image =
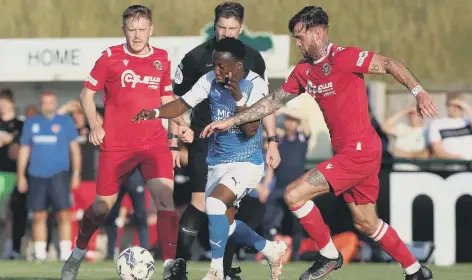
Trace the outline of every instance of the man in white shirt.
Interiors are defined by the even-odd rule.
[[[432,150],[436,158],[454,160],[472,160],[472,129],[470,121],[472,117],[472,108],[466,101],[465,95],[461,92],[453,92],[448,93],[446,101],[448,116],[444,118],[436,119],[431,122],[428,135]]]

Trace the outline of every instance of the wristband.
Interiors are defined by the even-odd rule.
[[[268,142],[274,142],[279,143],[280,141],[278,136],[271,136],[273,137],[268,137]]]
[[[170,133],[168,133],[168,139],[174,139],[172,138],[178,139],[179,137],[180,136]]]
[[[158,118],[159,116],[159,109],[155,108],[157,109],[154,109],[155,114],[156,114],[155,118]]]
[[[80,171],[73,171],[72,175],[75,177],[81,176],[80,175]]]
[[[241,107],[245,105],[246,105],[247,100],[244,100],[244,96],[238,101],[236,101],[236,105],[237,107]]]
[[[171,151],[180,151],[178,147],[169,147]]]
[[[421,85],[419,85],[415,87],[411,90],[411,93],[414,94],[412,95],[416,97],[422,90],[423,92],[423,89]]]

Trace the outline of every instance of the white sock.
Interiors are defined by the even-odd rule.
[[[71,253],[71,247],[72,243],[71,240],[63,240],[59,241],[60,256],[60,260],[63,261],[67,260]]]
[[[407,275],[411,275],[417,272],[421,267],[421,265],[417,262],[415,262],[415,263],[406,268],[405,267],[405,271]]]
[[[215,259],[212,259],[211,262],[210,267],[218,270],[222,272],[223,272],[223,258],[219,258]]]
[[[164,268],[175,260],[171,259],[167,259],[163,262],[163,266]]]
[[[74,247],[74,249],[72,251],[72,257],[77,260],[82,260],[84,257],[86,253],[86,250],[82,250],[76,247]]]
[[[3,257],[6,258],[10,257],[12,253],[13,248],[11,247],[13,246],[12,241],[11,239],[8,239],[4,241],[4,245],[3,249],[4,247]]]
[[[333,242],[331,238],[330,239],[328,243],[325,247],[320,250],[321,255],[331,259],[335,259],[339,257],[339,253]]]
[[[270,241],[266,241],[266,245],[265,246],[261,251],[262,254],[267,257],[272,257],[274,254],[274,246],[273,242]]]
[[[35,243],[34,241],[34,246],[35,258],[38,260],[45,260],[47,256],[46,248],[47,246],[47,242],[43,241],[36,241]]]

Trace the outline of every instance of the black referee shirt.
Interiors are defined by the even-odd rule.
[[[187,53],[178,66],[175,75],[175,79],[174,92],[177,96],[181,96],[188,92],[197,81],[201,77],[210,71],[214,70],[212,56],[214,49],[215,38],[203,43]],[[197,135],[211,122],[210,113],[210,102],[207,98],[193,108],[191,116],[191,128]],[[256,50],[246,45],[246,53],[244,61],[244,67],[256,73],[266,80],[265,73],[266,68],[265,63],[260,53]]]
[[[7,133],[12,134],[14,137],[13,143],[19,143],[19,139],[22,131],[23,125],[23,121],[16,118],[8,121],[4,121],[0,120],[0,133]],[[9,158],[8,153],[9,148],[11,144],[9,144],[4,146],[0,147],[0,171],[9,172],[16,172],[17,168],[16,161]]]

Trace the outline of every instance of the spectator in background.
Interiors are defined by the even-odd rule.
[[[429,155],[429,151],[426,145],[424,120],[420,118],[417,114],[415,105],[408,109],[400,111],[387,118],[382,126],[382,130],[389,136],[395,137],[391,149],[391,153],[395,158],[414,159],[428,159]],[[419,170],[418,166],[410,164],[395,164],[394,168],[398,170]],[[408,123],[399,122],[403,117],[408,117]]]
[[[23,126],[23,122],[17,118],[15,111],[15,105],[13,93],[10,89],[2,89],[0,93],[0,171],[16,173],[16,161],[19,149],[18,140]],[[4,258],[18,259],[22,258],[20,253],[21,241],[25,231],[27,220],[26,199],[26,195],[18,192],[15,187],[10,198],[9,208],[7,213],[8,217],[6,229],[8,231],[4,246]]]
[[[45,92],[41,94],[40,107],[41,114],[30,118],[25,121],[20,141],[21,146],[19,151],[17,172],[18,182],[18,191],[22,193],[28,191],[28,208],[34,213],[33,220],[33,235],[35,258],[41,261],[46,259],[47,235],[47,220],[49,205],[56,211],[59,228],[59,235],[60,259],[65,261],[71,252],[70,219],[68,210],[71,206],[70,187],[75,188],[79,186],[81,173],[81,156],[79,144],[76,140],[78,134],[73,121],[70,117],[57,115],[57,96],[51,92]],[[72,159],[72,172],[70,172],[70,159]],[[28,163],[28,180],[26,176],[26,167]]]
[[[27,106],[24,112],[24,117],[25,119],[35,116],[39,113],[37,107],[33,105],[29,105],[28,108]]]
[[[276,113],[285,115],[284,128],[284,135],[280,140],[279,149],[281,160],[280,165],[272,172],[269,168],[264,181],[258,188],[260,201],[267,201],[266,212],[263,223],[265,237],[269,239],[282,229],[282,223],[285,216],[289,215],[293,222],[291,235],[293,239],[293,252],[297,252],[301,241],[303,231],[297,219],[293,218],[291,213],[286,205],[284,201],[284,195],[285,189],[290,183],[304,174],[305,170],[305,160],[308,149],[308,141],[311,134],[311,129],[309,125],[308,120],[301,112],[294,109],[283,107]],[[271,176],[275,176],[275,187],[271,192],[269,184],[272,180]],[[292,254],[292,260],[297,260],[297,254]]]
[[[472,160],[472,130],[470,121],[472,117],[472,107],[467,103],[465,94],[461,92],[452,92],[447,94],[446,100],[447,112],[447,117],[432,120],[428,133],[432,151],[435,157],[440,159],[459,160]]]

